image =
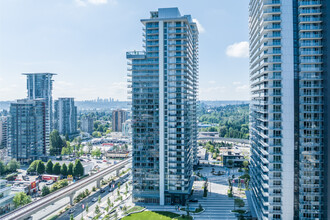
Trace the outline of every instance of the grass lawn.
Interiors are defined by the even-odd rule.
[[[144,207],[139,206],[135,206],[131,208],[126,211],[125,214],[127,214],[133,212],[139,211],[144,209]]]
[[[182,220],[184,219],[181,217],[178,216],[180,215],[170,212],[160,212],[144,211],[144,212],[133,214],[123,218],[123,220],[170,220],[175,219]],[[183,218],[187,220],[193,219],[191,217],[189,218]]]

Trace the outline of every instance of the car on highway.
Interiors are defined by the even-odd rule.
[[[102,193],[106,192],[104,191],[106,190],[102,188],[100,191]]]
[[[92,200],[92,202],[96,202],[98,200],[95,196]]]
[[[69,210],[69,212],[70,214],[75,212],[75,209],[73,208]]]

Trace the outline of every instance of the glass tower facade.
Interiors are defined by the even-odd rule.
[[[132,104],[133,178],[133,202],[165,204],[178,203],[184,204],[191,191],[193,182],[192,177],[193,164],[197,162],[197,126],[196,109],[198,70],[198,30],[190,15],[182,16],[177,8],[162,8],[152,12],[149,19],[142,19],[144,42],[145,51],[135,51],[127,53],[130,81]]]
[[[8,154],[11,158],[15,158],[16,160],[25,163],[33,161],[31,160],[36,160],[46,156],[46,107],[43,99],[30,100],[24,99],[10,104],[10,115],[8,119]]]
[[[70,138],[78,134],[77,125],[77,108],[74,103],[74,98],[60,98],[54,102],[54,128],[59,131],[60,134],[64,135],[68,135]]]
[[[327,192],[328,140],[324,135],[326,131],[328,103],[326,97],[328,72],[325,63],[327,56],[325,28],[327,30],[326,15],[326,1],[318,0],[250,0],[250,80],[252,96],[250,122],[251,127],[250,136],[252,154],[251,159],[251,184],[253,204],[259,219],[327,219],[327,201],[329,197]]]
[[[22,74],[27,76],[27,96],[29,100],[38,99],[44,99],[46,106],[46,135],[47,155],[49,152],[49,138],[50,134],[54,128],[53,123],[53,101],[52,96],[53,82],[52,77],[57,74],[51,73],[24,73]]]

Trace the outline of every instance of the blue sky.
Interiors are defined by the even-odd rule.
[[[142,50],[142,26],[140,19],[149,17],[149,12],[164,7],[178,7],[182,14],[190,14],[200,23],[200,46],[199,99],[204,100],[249,100],[248,73],[248,0],[242,0],[229,1],[223,0],[58,0],[0,0],[0,100],[12,100],[26,97],[26,81],[21,72],[50,72],[59,73],[54,78],[54,97],[74,97],[78,100],[112,97],[121,100],[127,100],[127,61],[125,57],[125,51]]]

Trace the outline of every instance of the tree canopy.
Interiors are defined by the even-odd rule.
[[[45,171],[45,165],[44,164],[40,159],[37,163],[37,165],[36,170],[38,174],[43,174]]]
[[[57,130],[53,130],[50,135],[50,155],[54,156],[55,155],[60,155],[62,151],[62,148],[65,147],[66,143],[66,141],[62,139],[58,131]]]
[[[53,174],[58,175],[62,174],[61,173],[61,165],[57,162],[56,162],[53,167]]]
[[[249,139],[249,104],[243,104],[241,105],[229,105],[217,107],[209,108],[211,107],[201,107],[201,109],[198,113],[198,118],[200,123],[212,125],[210,127],[200,129],[203,131],[215,132],[219,132],[219,137],[232,138]]]
[[[16,172],[18,168],[19,170],[20,166],[20,163],[15,159],[11,159],[10,161],[6,166],[6,170],[9,172]]]
[[[68,171],[67,167],[65,163],[63,163],[61,167],[61,173],[63,176],[67,176],[68,175]]]
[[[53,173],[53,164],[51,160],[48,160],[47,164],[46,165],[46,173],[51,174]]]
[[[73,175],[77,177],[80,177],[84,175],[84,169],[82,164],[80,160],[78,158],[75,162],[75,164],[73,168]]]
[[[32,201],[30,195],[29,197],[26,193],[22,192],[20,192],[16,194],[13,199],[13,204],[14,202],[15,208],[16,208],[20,206],[23,206],[31,202]]]
[[[73,175],[73,167],[74,167],[73,163],[70,162],[68,166],[68,172],[67,170],[68,175]]]

